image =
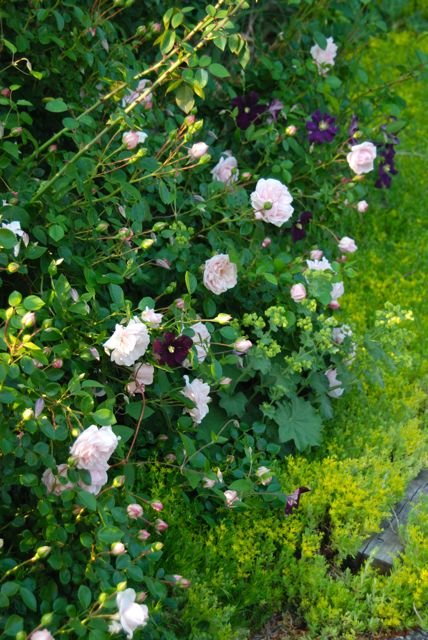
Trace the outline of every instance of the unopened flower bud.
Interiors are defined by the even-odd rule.
[[[165,434],[159,434],[158,439],[160,441],[167,441],[169,439],[167,435]]]
[[[155,542],[152,546],[151,548],[152,552],[158,552],[162,550],[164,546],[165,545],[161,542]]]
[[[133,503],[127,506],[127,513],[130,519],[137,519],[143,515],[143,509],[140,505],[136,503]]]
[[[174,304],[175,304],[175,307],[181,310],[183,310],[185,307],[185,303],[183,299],[181,298],[180,298],[176,300]]]
[[[57,369],[58,369],[62,368],[63,364],[63,360],[61,358],[57,358],[52,362],[52,366]]]
[[[163,520],[159,519],[157,519],[155,523],[155,527],[158,532],[161,533],[167,530],[169,525]]]
[[[32,420],[30,419],[34,418],[34,413],[33,409],[29,408],[26,408],[22,413],[22,420],[25,421]]]
[[[113,481],[113,487],[118,488],[122,487],[124,485],[125,481],[125,476],[123,475],[118,475],[120,476],[116,476]]]
[[[220,379],[219,384],[223,386],[224,386],[228,385],[232,383],[232,379],[228,377],[224,377]]]
[[[150,536],[151,535],[150,532],[145,529],[143,529],[138,532],[138,536],[139,540],[143,541],[147,540]]]
[[[11,92],[9,88],[2,88],[0,92],[2,96],[6,97],[10,97],[11,96]]]
[[[287,136],[294,136],[297,132],[297,127],[294,125],[290,125],[286,127],[285,132]]]
[[[143,592],[139,592],[136,597],[136,602],[138,602],[140,603],[145,601],[147,597],[147,592],[141,591]]]
[[[216,483],[216,481],[207,477],[204,477],[202,483],[203,483],[203,487],[206,488],[210,489],[214,487]]]
[[[207,153],[209,147],[208,146],[205,142],[198,142],[194,144],[193,144],[191,148],[188,150],[188,154],[191,160],[197,160]]]
[[[329,307],[333,310],[336,310],[340,308],[340,303],[337,301],[333,301],[329,303]]]
[[[119,591],[124,591],[127,587],[127,582],[125,581],[121,581],[123,582],[118,583],[116,587],[116,591],[121,592]]]
[[[108,597],[108,594],[104,592],[101,592],[98,597],[98,601],[102,604],[103,604],[107,601]]]
[[[251,179],[252,175],[250,172],[246,171],[244,172],[242,172],[241,177],[242,179],[247,180]]]
[[[58,150],[58,146],[55,144],[51,144],[50,146],[49,144],[48,151],[51,153],[53,153],[57,151]]]
[[[22,327],[26,328],[30,328],[31,327],[35,324],[36,320],[36,316],[34,312],[27,312],[22,316],[21,321]]]
[[[126,549],[124,544],[121,542],[116,542],[111,544],[111,552],[112,554],[117,556],[126,553]]]
[[[45,402],[43,398],[38,398],[35,403],[34,414],[34,415],[37,419],[42,412],[44,408],[45,404]]]
[[[219,313],[216,317],[212,319],[212,322],[216,322],[220,324],[225,324],[229,323],[232,319],[232,316],[228,314],[224,313]]]
[[[266,248],[271,244],[272,240],[268,237],[266,237],[262,242],[261,244],[262,248]]]
[[[154,244],[155,240],[151,238],[147,238],[143,240],[140,245],[142,249],[148,250],[146,249],[148,249]]]
[[[95,347],[91,347],[90,349],[89,347],[89,351],[93,358],[97,360],[98,361],[100,360],[100,356],[98,351]]]
[[[129,240],[133,237],[134,233],[131,229],[124,227],[118,231],[118,237],[122,240]]]
[[[365,213],[367,210],[369,206],[367,202],[368,201],[362,200],[357,203],[357,209],[359,213]]]
[[[95,229],[98,232],[105,232],[108,228],[108,223],[104,222],[102,222],[98,224]]]
[[[22,132],[22,127],[16,127],[11,130],[11,135],[13,136],[17,136],[21,134]]]
[[[153,22],[152,28],[154,32],[158,33],[162,30],[162,26],[159,22],[155,22],[154,24]]]
[[[165,508],[164,507],[162,503],[158,501],[155,501],[151,503],[151,507],[156,511],[161,511]]]
[[[292,286],[290,292],[291,297],[294,301],[298,303],[305,299],[307,294],[304,285],[299,283]]]
[[[253,346],[251,341],[247,339],[241,338],[234,343],[234,350],[238,352],[243,354],[247,353],[249,349]]]
[[[190,126],[194,124],[196,119],[194,115],[189,115],[185,118],[184,123],[188,126]]]
[[[38,547],[35,554],[38,559],[41,559],[47,557],[51,551],[51,548],[52,547],[44,545],[46,546],[42,546]]]
[[[166,461],[171,464],[175,462],[176,460],[176,455],[172,453],[170,453],[166,455],[165,458]]]
[[[8,273],[14,273],[18,271],[20,267],[20,265],[19,264],[15,262],[12,262],[7,265],[7,269]]]

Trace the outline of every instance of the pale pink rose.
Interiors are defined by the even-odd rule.
[[[326,257],[322,257],[322,259],[320,260],[307,260],[306,263],[309,269],[317,271],[333,270],[331,265],[329,261],[328,261]]]
[[[290,125],[286,127],[285,131],[286,135],[290,136],[294,136],[297,132],[297,127],[294,125]]]
[[[86,485],[83,481],[79,481],[79,486],[87,491],[92,494],[97,495],[100,491],[103,486],[108,482],[108,478],[107,473],[108,465],[107,465],[89,469],[89,471],[91,478],[91,485]]]
[[[201,158],[202,156],[206,154],[209,148],[207,144],[204,142],[199,142],[192,145],[188,152],[189,157],[193,160],[197,160]]]
[[[135,602],[136,598],[136,593],[134,589],[128,588],[123,591],[119,592],[116,597],[116,602],[118,607],[120,623],[127,635],[127,639],[130,640],[133,636],[134,632],[138,627],[142,627],[146,625],[149,617],[148,607],[143,604],[138,604]]]
[[[333,328],[332,333],[332,337],[333,341],[337,344],[341,344],[345,341],[346,337],[350,337],[354,334],[349,326],[345,324],[338,327]]]
[[[319,260],[321,259],[323,255],[323,251],[321,250],[315,249],[317,250],[313,250],[310,252],[310,256],[311,260]]]
[[[114,333],[103,345],[107,353],[111,352],[110,355],[112,361],[120,365],[131,366],[145,353],[150,341],[149,334],[146,325],[135,316],[128,322],[126,327],[120,324],[116,324]]]
[[[203,479],[202,483],[204,488],[206,488],[210,489],[214,487],[216,483],[216,481],[207,477],[203,477]]]
[[[376,146],[372,143],[367,141],[360,144],[351,146],[351,150],[347,155],[347,161],[351,169],[358,175],[367,173],[373,170],[374,166],[374,161],[377,155]]]
[[[329,383],[330,392],[329,390],[327,394],[331,397],[336,398],[340,397],[344,392],[341,381],[337,377],[337,369],[328,369],[325,373]]]
[[[122,137],[122,143],[126,146],[128,150],[132,150],[134,148],[139,144],[143,144],[148,137],[146,133],[142,132],[133,131],[129,131],[124,133]]]
[[[143,514],[143,509],[140,505],[136,503],[132,503],[127,506],[127,513],[130,519],[136,519],[140,518]]]
[[[234,344],[234,350],[242,354],[243,354],[247,353],[252,346],[253,346],[253,344],[250,340],[243,338],[239,338]]]
[[[270,484],[272,480],[271,470],[264,466],[262,466],[257,469],[256,474],[257,477],[262,485],[266,486]]]
[[[28,234],[21,229],[20,221],[13,221],[9,223],[2,223],[1,227],[10,231],[15,234],[16,238],[22,238],[23,242],[24,242],[25,246],[28,246],[29,238]],[[13,253],[15,257],[18,256],[20,248],[20,240],[15,245],[13,249]]]
[[[144,92],[145,88],[150,85],[150,81],[147,79],[141,79],[138,84],[135,91],[130,92],[129,94],[122,99],[122,106],[124,107],[138,99],[140,95]],[[152,93],[149,93],[141,102],[140,104],[144,104],[146,108],[151,108],[152,104]]]
[[[219,382],[220,385],[228,385],[232,383],[232,379],[228,377],[223,377]]]
[[[211,335],[204,323],[198,322],[190,326],[194,333],[192,340],[194,345],[197,353],[196,358],[197,363],[201,363],[205,361],[210,345],[211,339]],[[189,359],[186,359],[183,364],[184,366],[189,367],[192,365]]]
[[[318,68],[318,72],[322,75],[326,75],[327,71],[324,65],[334,66],[337,51],[337,47],[334,42],[332,36],[327,39],[327,45],[325,49],[323,49],[316,43],[310,50],[311,55]]]
[[[226,506],[231,508],[233,504],[238,500],[239,500],[237,491],[232,490],[227,490],[223,492],[226,500]]]
[[[352,253],[356,252],[358,247],[357,246],[355,242],[352,238],[345,236],[339,241],[338,246],[339,250],[343,253]]]
[[[236,264],[231,262],[229,256],[226,254],[218,254],[206,261],[204,271],[203,280],[205,287],[215,294],[220,296],[220,294],[237,285],[237,269]]]
[[[364,200],[357,202],[357,209],[359,213],[364,213],[368,210],[369,204]]]
[[[54,638],[51,634],[47,629],[40,629],[31,634],[30,639],[31,640],[54,640]]]
[[[293,199],[287,187],[278,180],[270,178],[266,179],[261,178],[257,183],[255,190],[251,195],[251,204],[254,210],[256,219],[260,219],[279,227],[291,218],[294,210],[290,203]]]
[[[266,237],[262,242],[261,246],[263,247],[261,248],[266,248],[271,244],[272,240],[268,237]]]
[[[155,527],[158,532],[162,533],[162,532],[167,530],[169,526],[166,522],[161,519],[157,519],[155,522]]]
[[[292,286],[290,292],[291,297],[294,301],[298,303],[305,299],[307,295],[306,290],[303,284],[298,283]]]
[[[75,485],[69,481],[63,485],[60,481],[58,477],[67,478],[67,472],[68,474],[69,465],[65,464],[61,464],[57,466],[57,473],[54,475],[51,469],[46,469],[42,475],[42,481],[46,488],[48,493],[52,493],[57,496],[67,489],[72,489]]]
[[[195,424],[200,424],[209,411],[208,405],[211,400],[210,395],[209,397],[210,388],[208,384],[197,378],[192,381],[192,383],[189,382],[189,377],[185,374],[184,379],[186,384],[184,388],[181,392],[184,396],[194,402],[195,406],[191,408],[185,408],[185,410],[192,418]]]
[[[331,300],[333,301],[337,301],[339,297],[341,297],[344,293],[344,284],[341,280],[341,282],[335,283],[332,285],[331,294]]]
[[[95,425],[91,425],[80,434],[70,449],[70,454],[75,461],[77,468],[81,469],[94,470],[102,468],[108,468],[107,462],[110,457],[118,445],[119,439],[112,430],[110,425],[99,428]]]
[[[216,166],[212,169],[211,173],[214,180],[221,182],[225,184],[230,184],[237,181],[239,176],[239,172],[237,168],[237,161],[235,157],[231,155],[228,155],[225,157],[222,156]]]
[[[153,383],[154,372],[154,368],[152,365],[140,363],[135,363],[133,370],[133,378],[127,385],[127,390],[130,395],[138,393],[142,394],[145,389],[145,385],[149,385]]]
[[[152,309],[147,306],[141,314],[141,317],[143,321],[153,327],[157,327],[161,324],[163,316],[161,313],[157,313]]]
[[[116,543],[112,543],[110,549],[112,554],[115,555],[121,555],[125,553],[126,553],[126,549],[125,545],[121,542],[114,542]]]

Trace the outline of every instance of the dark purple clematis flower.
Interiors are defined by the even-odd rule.
[[[348,129],[348,133],[350,137],[350,141],[349,139],[350,144],[355,145],[353,144],[358,144],[358,137],[356,137],[356,133],[359,132],[359,123],[358,118],[354,113],[352,116],[350,125]]]
[[[268,118],[268,122],[270,123],[274,121],[276,122],[280,113],[284,108],[284,104],[278,99],[276,98],[272,100],[267,109],[268,113],[270,114]]]
[[[293,224],[290,230],[293,241],[296,242],[302,239],[306,236],[306,231],[304,228],[310,221],[312,218],[312,213],[309,211],[303,211],[299,217],[296,223]]]
[[[311,489],[304,487],[300,487],[291,494],[287,496],[287,500],[285,510],[285,515],[290,515],[293,511],[293,510],[298,508],[301,494],[307,492],[311,491]]]
[[[309,142],[314,143],[321,144],[325,142],[331,143],[339,129],[335,125],[336,118],[328,114],[323,114],[318,110],[311,115],[311,120],[306,121],[306,128],[309,134]]]
[[[396,175],[398,171],[395,166],[394,159],[396,152],[393,143],[384,145],[380,152],[380,154],[383,158],[378,167],[378,178],[375,184],[375,188],[390,188],[392,180],[392,175]]]
[[[236,123],[240,129],[245,130],[250,126],[250,124],[258,119],[260,115],[266,111],[267,105],[258,104],[259,98],[258,94],[254,91],[246,95],[238,96],[231,101],[231,105],[238,108],[238,114],[236,118]]]
[[[156,359],[162,364],[167,364],[171,367],[181,365],[187,356],[194,343],[191,338],[185,335],[177,336],[174,333],[168,332],[163,335],[163,340],[156,338],[153,344],[153,351]]]

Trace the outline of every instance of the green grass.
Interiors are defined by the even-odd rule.
[[[170,569],[192,579],[192,588],[184,596],[179,617],[171,617],[171,636],[191,640],[236,640],[249,637],[249,628],[256,629],[275,611],[290,609],[307,630],[307,638],[336,638],[351,639],[389,629],[407,629],[421,624],[428,629],[428,500],[414,512],[402,538],[406,546],[402,559],[397,561],[390,576],[380,576],[368,562],[356,574],[343,568],[344,559],[355,554],[369,534],[380,529],[380,521],[403,494],[407,482],[428,464],[428,430],[426,421],[428,321],[427,306],[428,272],[428,204],[426,175],[428,124],[424,107],[428,104],[428,84],[413,80],[399,87],[399,93],[408,102],[407,118],[410,124],[401,136],[398,159],[399,173],[390,192],[374,195],[368,212],[358,222],[357,215],[352,233],[357,240],[359,277],[348,287],[344,315],[361,327],[372,326],[376,311],[388,301],[414,311],[413,335],[408,346],[409,358],[394,371],[385,372],[383,388],[368,382],[346,398],[341,399],[337,415],[326,430],[324,446],[310,457],[289,457],[276,469],[286,493],[300,485],[309,485],[313,491],[303,497],[301,510],[286,520],[278,510],[227,514],[215,529],[202,524],[197,505],[191,504],[160,470],[153,472],[150,481],[158,485],[160,495],[167,493],[166,508],[171,526],[165,539]],[[391,34],[386,42],[373,42],[367,60],[381,60],[381,66],[372,72],[390,77],[392,66],[408,63],[416,47],[428,51],[428,40],[417,42],[414,34]]]

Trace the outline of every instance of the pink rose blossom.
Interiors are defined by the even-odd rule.
[[[192,383],[189,382],[189,377],[185,374],[184,379],[186,384],[184,388],[181,392],[184,396],[194,402],[195,406],[191,408],[185,408],[185,410],[192,418],[195,424],[200,424],[209,411],[208,405],[211,400],[210,395],[209,397],[210,388],[208,384],[197,378],[192,381]]]
[[[319,260],[321,259],[323,255],[323,251],[321,250],[315,249],[317,250],[313,250],[310,252],[310,256],[311,260]]]
[[[303,284],[298,283],[292,286],[290,292],[291,297],[296,303],[300,302],[305,299],[307,295],[306,290]]]
[[[204,488],[206,488],[210,489],[214,487],[216,483],[216,481],[207,477],[203,477],[203,479],[202,483]]]
[[[130,92],[129,94],[122,99],[122,106],[124,107],[134,102],[138,99],[143,92],[150,86],[150,81],[147,79],[141,79],[138,84],[135,91]],[[140,104],[144,104],[145,108],[147,109],[152,107],[152,100],[153,98],[152,93],[149,93],[141,102]]]
[[[331,293],[331,297],[332,301],[337,301],[339,297],[341,297],[344,293],[344,284],[341,280],[341,282],[334,283],[332,286]]]
[[[126,146],[128,150],[132,150],[134,148],[139,144],[143,144],[148,136],[145,132],[129,131],[124,133],[122,137],[122,143]]]
[[[327,71],[324,65],[334,66],[337,51],[337,47],[332,37],[328,37],[327,40],[327,45],[325,49],[323,49],[316,43],[310,50],[311,55],[318,69],[319,75],[326,75]]]
[[[57,496],[67,489],[72,489],[75,485],[71,482],[67,482],[63,485],[59,480],[59,476],[66,479],[69,468],[69,465],[65,464],[61,464],[57,466],[57,470],[55,476],[51,469],[46,469],[42,475],[42,481],[46,488],[48,493],[52,493]]]
[[[144,529],[143,529],[138,532],[138,536],[139,540],[143,541],[147,540],[150,536],[151,535],[150,532]]]
[[[153,327],[157,327],[161,324],[163,316],[161,313],[157,313],[152,309],[147,306],[141,314],[141,319],[147,324]]]
[[[225,184],[230,184],[237,181],[239,176],[239,172],[237,166],[237,161],[235,157],[231,155],[226,155],[226,157],[222,156],[216,166],[212,169],[211,173],[214,180],[221,182]]]
[[[206,154],[209,148],[207,144],[204,142],[199,142],[192,145],[188,152],[189,157],[193,160],[197,160],[201,158],[202,156]]]
[[[107,473],[108,465],[102,466],[88,470],[90,474],[91,478],[91,483],[87,486],[83,481],[79,481],[79,486],[87,491],[92,494],[97,495],[100,491],[103,486],[108,482],[108,478]]]
[[[339,241],[338,246],[339,250],[344,253],[352,253],[356,252],[358,247],[357,246],[355,242],[352,238],[345,236]]]
[[[369,204],[364,200],[357,202],[357,209],[359,213],[364,213],[368,210]]]
[[[251,204],[254,210],[256,219],[260,219],[279,227],[291,218],[294,210],[290,203],[293,199],[287,187],[278,180],[270,178],[266,179],[261,178],[257,183],[255,190],[251,195]]]
[[[374,166],[374,161],[377,155],[376,146],[372,143],[367,141],[360,144],[351,146],[351,150],[347,155],[347,161],[353,172],[359,175],[367,173],[373,170]]]
[[[210,345],[211,339],[211,335],[204,323],[198,322],[189,327],[194,331],[194,335],[192,336],[192,340],[196,350],[196,362],[201,363],[205,361]],[[185,367],[190,367],[191,363],[189,359],[186,359],[183,363]]]
[[[324,373],[328,379],[330,391],[327,392],[330,397],[337,398],[341,396],[344,392],[341,381],[337,377],[337,369],[329,369]]]
[[[317,259],[312,261],[313,260],[307,260],[306,263],[309,269],[317,271],[333,270],[331,265],[329,261],[328,261],[326,257],[322,257],[321,261]]]
[[[95,425],[91,425],[80,434],[70,449],[70,454],[76,462],[77,468],[91,471],[100,468],[108,468],[107,462],[110,457],[118,445],[119,439],[113,432],[110,425],[99,428]]]
[[[154,368],[152,365],[140,363],[135,363],[133,370],[133,378],[127,385],[127,390],[130,395],[133,395],[137,393],[142,394],[145,389],[145,385],[149,385],[153,383],[154,372]]]
[[[117,592],[116,601],[118,608],[120,623],[124,632],[126,632],[128,640],[132,639],[134,632],[138,627],[142,627],[146,625],[149,617],[148,607],[143,604],[137,604],[136,599],[136,594],[135,590],[131,588],[128,588],[123,591]]]
[[[236,264],[231,262],[229,256],[226,254],[218,254],[206,261],[204,271],[203,280],[205,287],[215,294],[219,295],[227,290],[236,286],[237,282],[237,269]]]

